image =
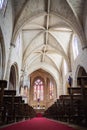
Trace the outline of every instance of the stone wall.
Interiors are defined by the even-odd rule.
[[[85,70],[87,73],[87,50],[86,48],[83,52],[82,50],[82,54],[81,52],[75,61],[72,67],[73,77],[73,82],[74,80],[73,84],[74,88],[77,84],[76,81],[77,74],[76,74],[78,67],[78,66],[82,66]]]
[[[12,4],[11,0],[8,0],[7,6],[6,9],[4,16],[1,10],[0,13],[0,25],[3,35],[5,47],[6,61],[5,66],[5,70],[4,79],[5,77],[7,66],[8,60],[10,49],[10,45],[12,36],[13,26],[13,21],[12,8]]]
[[[15,47],[12,47],[12,51],[11,55],[10,59],[11,57],[10,62],[10,67],[11,69],[11,65],[15,63],[16,63],[18,68],[17,67],[18,71],[18,79],[19,81],[16,82],[18,82],[18,84],[15,85],[17,85],[16,88],[19,92],[19,89],[20,83],[19,83],[20,80],[21,75],[22,63],[22,37],[21,32],[18,36],[18,41],[16,38],[16,42]]]
[[[19,47],[19,52],[17,52],[17,44],[13,43],[11,44],[15,44],[15,48],[14,46],[11,47],[10,45],[12,41],[11,42],[12,37],[14,22],[14,13],[12,8],[13,2],[12,4],[12,0],[8,0],[8,4],[7,5],[5,14],[3,15],[1,11],[0,14],[0,25],[3,35],[5,47],[6,61],[5,66],[5,70],[4,79],[6,78],[6,72],[8,69],[9,68],[10,70],[11,65],[15,63],[17,63],[18,67],[19,80],[20,80],[22,64],[22,40],[21,42],[20,49]],[[19,32],[19,29],[28,19],[29,18],[33,17],[33,15],[35,12],[37,16],[39,11],[39,13],[46,13],[46,9],[44,0],[38,0],[37,4],[35,0],[29,0],[28,3],[22,12],[22,14],[19,18],[17,23],[15,27],[16,27],[14,32],[15,36],[18,30]],[[51,8],[50,6],[51,14],[54,10],[54,13],[59,15],[61,16],[62,14],[64,18],[68,20],[66,21],[70,21],[70,23],[74,24],[73,26],[78,28],[78,26],[77,22],[73,13],[70,9],[69,5],[64,1],[66,0],[51,0]],[[79,65],[84,67],[87,73],[87,49],[82,50],[82,44],[86,45],[87,44],[86,41],[84,41],[85,43],[80,44],[79,47],[80,49],[78,57],[77,57],[74,62],[72,51],[71,49],[71,65],[73,80],[73,86],[76,86],[76,72]],[[84,26],[84,31],[87,39],[87,5],[87,1],[86,1],[83,20]],[[57,82],[57,95],[59,95],[61,91],[61,95],[62,94],[62,90],[64,86],[62,88],[62,84],[60,82],[60,87],[58,83],[59,81],[60,80],[55,78],[59,76],[54,76],[57,75],[57,72],[52,70],[52,74]],[[30,72],[33,71],[31,66],[30,68],[29,66]],[[10,56],[10,50],[11,52],[11,57],[8,56]],[[78,29],[78,30],[80,34],[80,30]],[[9,75],[9,73],[7,73],[8,77]],[[17,17],[17,13],[16,11],[16,15]],[[23,2],[25,0],[21,1]],[[15,10],[17,8],[16,6]],[[54,75],[53,73],[55,73],[55,75]],[[37,9],[38,6],[38,11]],[[63,8],[62,10],[60,9]],[[6,65],[8,65],[9,63],[9,66]],[[10,60],[8,59],[10,58]],[[8,62],[10,61],[10,63]],[[57,6],[58,5],[60,6]],[[27,12],[29,13],[26,13]],[[81,33],[82,35],[82,32]],[[19,53],[21,54],[18,54]],[[43,66],[42,67],[43,69]],[[48,69],[49,71],[49,68]]]

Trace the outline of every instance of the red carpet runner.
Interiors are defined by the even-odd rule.
[[[45,118],[40,117],[38,118],[34,118],[30,120],[25,120],[27,121],[17,123],[10,126],[4,127],[5,128],[0,128],[2,130],[75,130],[75,129],[68,126],[60,123],[58,122],[52,121]]]

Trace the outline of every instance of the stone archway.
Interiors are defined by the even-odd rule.
[[[16,88],[18,84],[18,71],[16,63],[15,65],[14,63],[11,67],[10,71],[9,82],[9,89],[12,90],[16,90]]]
[[[81,66],[79,66],[77,74],[77,86],[81,86],[81,85],[85,87],[87,87],[87,74],[85,69]]]
[[[53,104],[57,97],[57,88],[56,83],[53,77],[47,72],[41,69],[39,69],[31,73],[30,78],[30,89],[29,94],[30,94],[29,98],[30,102],[29,100],[30,105],[34,107],[36,111],[39,111],[39,112],[43,111]],[[36,90],[36,94],[37,92],[37,90],[39,86],[41,91],[41,85],[43,89],[43,101],[40,96],[40,100],[39,101],[37,97],[39,96],[36,96],[35,100],[34,97],[34,86]],[[38,109],[38,103],[40,107],[39,110]],[[41,96],[42,91],[39,93],[40,95]],[[52,87],[53,89],[53,94],[52,91]],[[38,95],[37,93],[36,95]]]

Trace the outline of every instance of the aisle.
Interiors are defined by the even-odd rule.
[[[45,118],[39,117],[40,118],[36,117],[38,118],[34,118],[30,120],[28,120],[14,124],[3,128],[0,128],[0,130],[75,130],[75,129],[68,126],[64,124],[59,123],[61,122],[57,122],[50,120],[49,120]]]

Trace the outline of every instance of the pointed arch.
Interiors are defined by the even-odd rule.
[[[76,72],[77,85],[77,86],[81,86],[82,85],[87,86],[87,73],[84,67],[79,65],[78,66]]]
[[[9,83],[9,88],[8,89],[12,90],[16,90],[16,88],[18,85],[19,78],[18,73],[18,68],[17,63],[13,63],[15,64],[12,64],[10,70]]]

